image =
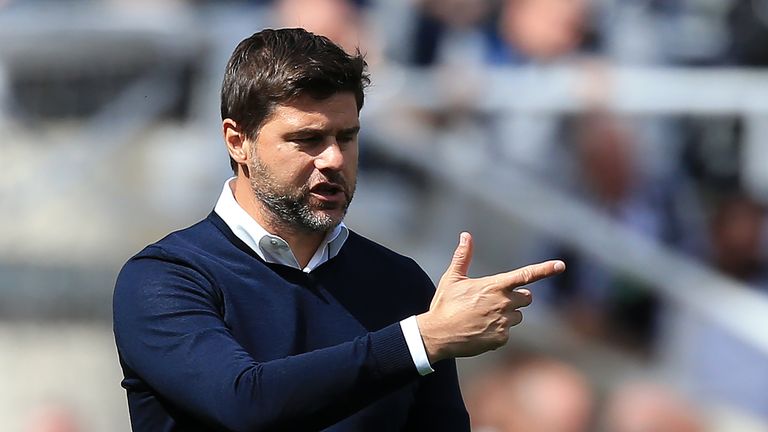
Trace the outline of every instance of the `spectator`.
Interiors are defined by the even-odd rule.
[[[24,429],[25,432],[78,432],[82,431],[80,423],[72,409],[64,405],[45,405],[36,410],[30,417]]]
[[[768,421],[768,357],[757,347],[748,344],[718,324],[689,310],[675,310],[665,313],[662,351],[666,364],[674,370],[684,386],[703,403],[710,405],[725,405],[745,413]],[[763,207],[748,197],[740,194],[729,195],[718,201],[710,219],[710,237],[711,249],[709,260],[711,265],[728,276],[755,287],[764,293],[766,285],[766,271],[762,255],[762,241],[765,224],[765,211]]]
[[[648,177],[638,160],[635,138],[630,128],[608,113],[591,113],[578,118],[569,127],[570,134],[574,136],[573,149],[575,162],[574,178],[568,182],[582,199],[616,221],[643,235],[663,241],[670,237],[670,221],[667,211],[669,199],[667,192]],[[563,256],[569,263],[569,272],[555,284],[553,301],[564,313],[569,322],[583,333],[610,341],[642,353],[648,352],[652,346],[655,329],[658,300],[648,287],[631,276],[615,271],[588,257],[564,247],[558,256]]]
[[[710,236],[712,245],[711,259],[714,267],[729,276],[764,290],[768,287],[768,278],[762,255],[763,251],[762,242],[765,224],[765,210],[762,205],[744,195],[733,195],[724,199],[716,209],[712,219]]]
[[[566,363],[555,359],[541,356],[531,356],[522,358],[509,359],[477,379],[467,392],[467,403],[474,430],[502,432],[585,432],[591,430],[594,396],[590,385],[582,373]]]
[[[607,403],[604,419],[604,430],[612,432],[638,432],[642,431],[663,432],[703,432],[704,428],[699,415],[694,408],[670,389],[649,383],[631,383],[620,387],[611,395]]]
[[[327,37],[341,46],[347,53],[354,54],[359,47],[366,55],[366,60],[369,64],[374,63],[378,60],[377,48],[364,28],[360,7],[348,0],[277,0],[275,4],[279,25],[283,27],[301,27],[313,33]]]
[[[732,6],[727,18],[730,36],[729,53],[730,59],[734,64],[757,67],[763,67],[768,66],[768,46],[765,42],[768,37],[768,4],[762,1],[746,0],[738,0],[731,2]]]
[[[493,29],[490,20],[493,9],[491,0],[421,0],[414,14],[415,26],[412,41],[413,50],[409,57],[409,62],[417,66],[482,64],[487,62]]]
[[[517,64],[531,62],[549,62],[578,51],[587,34],[588,21],[587,20],[588,4],[586,0],[504,0],[498,25],[501,44],[496,47],[495,62]]]

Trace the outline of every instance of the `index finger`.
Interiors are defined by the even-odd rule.
[[[565,262],[558,260],[554,260],[530,265],[514,270],[493,276],[495,283],[506,289],[513,289],[533,283],[542,279],[562,273],[565,269]]]

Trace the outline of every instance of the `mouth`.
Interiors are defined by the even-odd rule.
[[[341,201],[345,200],[346,198],[343,187],[337,184],[331,183],[321,183],[314,186],[310,189],[310,193],[314,196],[322,201],[330,201],[334,202]]]

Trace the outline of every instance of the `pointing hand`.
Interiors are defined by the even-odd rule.
[[[462,233],[450,264],[439,283],[428,311],[416,317],[428,356],[431,363],[447,358],[474,356],[501,347],[508,341],[510,328],[522,322],[522,313],[519,309],[528,306],[532,300],[531,291],[521,287],[564,271],[566,265],[561,261],[550,261],[531,265],[507,272],[474,279],[467,276],[472,257],[473,243],[470,233]]]

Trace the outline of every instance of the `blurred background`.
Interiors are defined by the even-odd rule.
[[[130,427],[111,330],[111,292],[121,263],[147,244],[208,214],[230,170],[220,131],[218,91],[227,59],[238,41],[265,27],[302,26],[367,54],[373,81],[363,109],[359,189],[347,220],[351,228],[418,260],[436,281],[446,267],[461,230],[472,231],[476,244],[472,275],[503,271],[541,259],[562,258],[569,264],[567,274],[534,286],[536,300],[506,348],[459,363],[463,391],[475,431],[626,432],[768,431],[768,269],[766,253],[768,186],[768,31],[768,0],[276,0],[272,1],[134,0],[0,0],[0,385],[0,430],[30,432],[128,431]]]

